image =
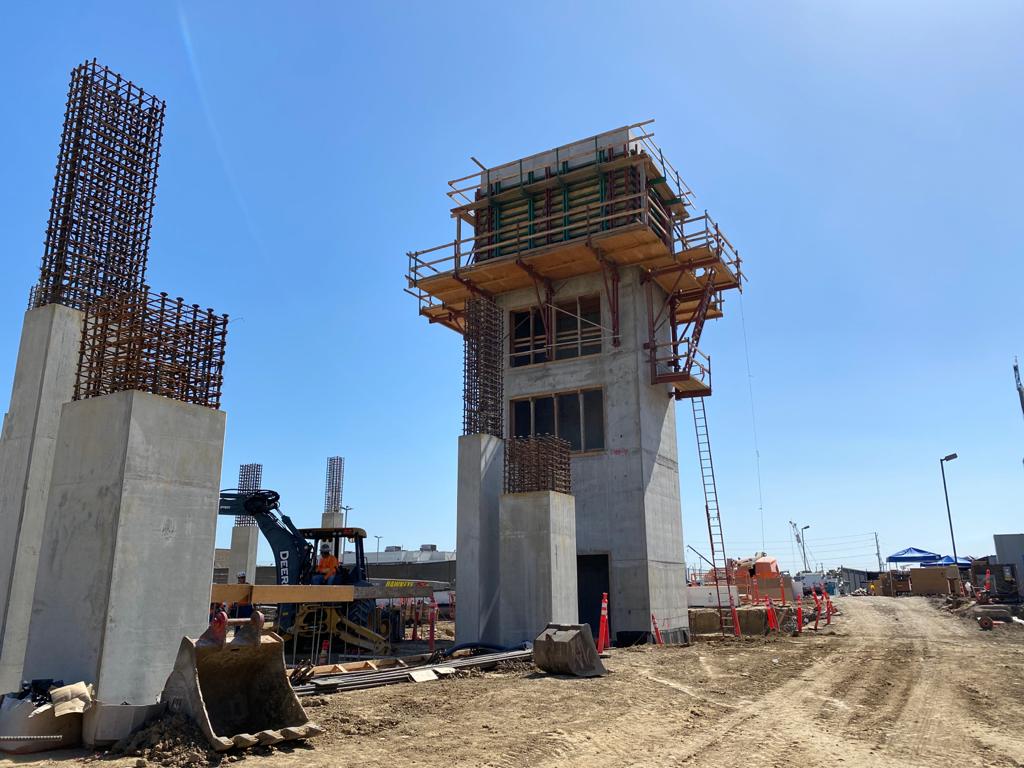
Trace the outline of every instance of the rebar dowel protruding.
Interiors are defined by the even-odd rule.
[[[539,491],[553,491],[567,494],[571,493],[570,447],[569,441],[550,435],[539,435],[530,437],[510,438],[505,443],[505,493],[523,493]]]

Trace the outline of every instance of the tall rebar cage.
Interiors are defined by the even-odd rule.
[[[140,290],[101,297],[86,306],[74,396],[78,400],[126,390],[138,390],[210,408],[219,408],[222,390],[228,316],[215,314],[213,310],[187,304],[180,298],[170,298],[167,293],[153,294],[145,286]]]
[[[249,492],[261,489],[263,464],[255,463],[240,464],[237,490],[245,492]],[[248,515],[236,515],[234,521],[234,526],[257,526],[256,519]]]
[[[57,303],[82,310],[97,297],[140,288],[144,283],[166,103],[93,60],[87,61],[72,71],[39,282],[30,295],[31,307]]]
[[[464,407],[463,434],[491,434],[499,438],[503,437],[503,357],[502,352],[504,331],[503,312],[494,302],[482,297],[476,297],[466,301],[464,345]]]
[[[569,441],[550,435],[539,435],[530,437],[510,438],[505,441],[504,493],[523,493],[539,491],[553,491],[567,494],[571,493],[570,447]]]
[[[342,510],[343,484],[345,461],[341,456],[328,457],[325,486],[325,496],[324,513],[338,513]]]

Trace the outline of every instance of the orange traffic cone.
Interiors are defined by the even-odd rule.
[[[601,653],[610,645],[608,619],[608,594],[603,592],[602,598],[597,652]]]
[[[653,613],[651,615],[651,619],[653,627],[655,641],[657,645],[661,646],[664,645],[663,639],[660,632],[656,619]]]

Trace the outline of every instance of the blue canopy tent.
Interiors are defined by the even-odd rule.
[[[952,556],[947,555],[933,561],[925,561],[921,563],[922,567],[937,567],[948,566],[956,564],[960,568],[970,568],[973,559],[966,557],[958,557],[955,564]]]
[[[885,558],[887,562],[904,563],[917,563],[940,560],[942,556],[936,553],[931,552],[912,547],[908,547]]]

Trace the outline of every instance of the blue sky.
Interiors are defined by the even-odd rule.
[[[320,519],[326,456],[346,456],[345,502],[354,506],[352,521],[389,544],[454,546],[456,438],[461,426],[461,344],[458,336],[417,318],[414,301],[402,291],[406,252],[452,239],[444,182],[473,171],[470,154],[492,165],[619,125],[654,117],[657,140],[745,257],[749,287],[704,334],[716,373],[709,413],[729,554],[758,549],[762,531],[750,399],[757,425],[765,539],[786,566],[793,563],[787,520],[809,525],[811,551],[828,565],[873,563],[875,530],[884,554],[909,545],[949,552],[938,457],[957,451],[948,473],[959,553],[989,554],[992,533],[1022,530],[1024,425],[1012,379],[1012,356],[1022,353],[1021,187],[1024,49],[1018,44],[1024,7],[1014,3],[871,2],[599,4],[293,3],[156,3],[6,3],[0,11],[0,60],[7,75],[0,132],[4,184],[0,184],[0,393],[9,392],[26,294],[37,276],[70,68],[93,56],[168,101],[149,272],[152,286],[231,315],[224,406],[229,418],[223,484],[233,486],[239,462],[263,462],[265,484],[282,492],[287,512],[308,525]],[[690,410],[678,409],[684,525],[688,544],[707,550]]]

